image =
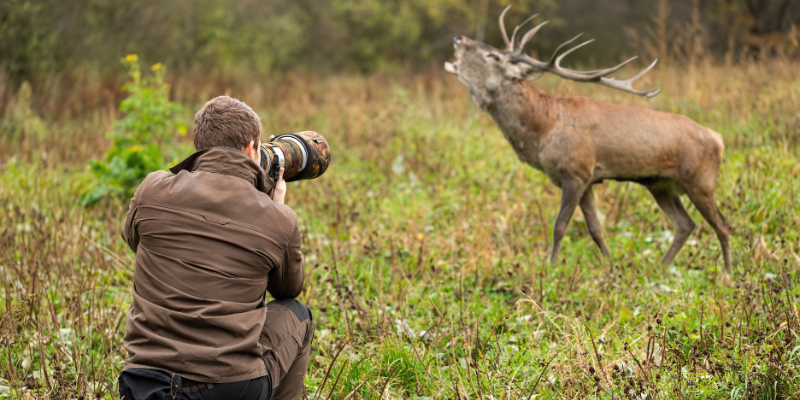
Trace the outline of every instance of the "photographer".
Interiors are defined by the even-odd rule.
[[[286,188],[282,168],[276,184],[260,166],[260,138],[262,127],[259,117],[244,103],[224,95],[207,102],[194,118],[194,144],[197,152],[169,170],[150,173],[137,189],[124,222],[122,237],[136,254],[133,299],[128,315],[123,345],[129,354],[119,378],[120,396],[128,400],[153,399],[299,399],[303,391],[303,378],[307,369],[313,333],[313,322],[310,310],[295,298],[302,292],[304,277],[301,237],[296,214],[283,204]],[[276,299],[265,306],[266,290]]]

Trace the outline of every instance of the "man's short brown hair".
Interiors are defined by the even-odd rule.
[[[252,139],[255,148],[258,144],[262,129],[262,125],[259,117],[252,109],[243,102],[228,96],[219,96],[207,102],[195,115],[193,132],[194,138],[194,144],[197,151],[203,150],[212,147],[226,147],[235,148],[240,150],[247,146]]]

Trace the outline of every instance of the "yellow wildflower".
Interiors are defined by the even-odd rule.
[[[136,61],[138,60],[138,56],[135,54],[130,54],[125,57],[125,61],[132,62],[132,61]]]

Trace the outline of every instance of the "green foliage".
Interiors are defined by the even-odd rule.
[[[4,132],[0,140],[0,145],[8,146],[18,144],[22,144],[23,148],[28,148],[30,139],[41,139],[46,137],[46,130],[45,122],[36,114],[32,108],[32,87],[29,82],[23,81],[16,94],[7,104],[6,112],[4,118],[0,118],[0,132]]]
[[[185,136],[187,126],[177,120],[183,109],[180,105],[169,100],[169,86],[163,82],[165,69],[162,64],[156,64],[151,68],[152,74],[148,77],[142,77],[137,55],[129,55],[122,60],[128,71],[129,82],[122,89],[131,95],[120,104],[119,110],[126,116],[115,123],[112,133],[113,144],[103,161],[94,160],[89,162],[90,168],[99,181],[81,196],[80,202],[83,206],[94,204],[105,196],[132,197],[139,184],[151,172],[163,168],[162,143],[169,140],[176,130]]]
[[[35,91],[48,83],[35,80],[50,72],[88,68],[92,71],[113,72],[120,52],[137,52],[144,59],[162,61],[173,70],[228,71],[233,69],[281,71],[346,69],[364,71],[401,65],[431,65],[420,61],[436,60],[436,64],[450,55],[453,35],[464,34],[496,46],[502,44],[496,20],[501,10],[509,4],[513,5],[506,18],[509,30],[531,14],[542,13],[539,21],[550,20],[551,24],[536,35],[528,50],[548,55],[556,45],[579,32],[586,32],[587,38],[597,38],[598,42],[569,56],[571,62],[613,62],[636,51],[636,42],[649,36],[648,26],[657,12],[659,1],[608,0],[604,1],[508,0],[245,0],[144,0],[127,2],[108,0],[4,0],[0,5],[0,68],[11,75],[17,85],[26,80],[33,82]],[[800,1],[766,0],[751,8],[746,0],[669,0],[669,28],[664,39],[675,42],[676,48],[686,47],[684,41],[701,40],[706,48],[720,55],[762,45],[796,49],[800,21]],[[684,38],[685,24],[690,21],[693,4],[697,4],[702,31],[700,37]],[[751,39],[751,31],[773,36]]]
[[[0,54],[0,62],[6,71],[13,75],[29,78],[33,72],[52,69],[63,63],[64,47],[59,45],[61,41],[70,40],[56,35],[52,20],[54,13],[45,2],[24,0],[8,0],[0,2],[0,46],[3,50]]]
[[[38,0],[34,6],[25,0],[11,0],[0,4],[0,69],[4,69],[20,82],[37,74],[83,68],[112,72],[120,52],[136,52],[145,60],[159,60],[175,70],[228,71],[239,69],[282,71],[311,69],[315,71],[344,69],[371,71],[381,67],[448,56],[452,52],[450,44],[455,34],[486,35],[485,39],[495,44],[501,43],[495,18],[509,2],[498,0],[463,1],[459,0],[300,0],[296,1],[274,0],[237,2],[229,0],[189,0],[120,2],[107,0]],[[532,13],[541,12],[544,18],[554,19],[556,0],[525,0],[515,2],[509,14],[509,24],[520,21]]]

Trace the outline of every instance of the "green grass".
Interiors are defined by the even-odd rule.
[[[348,78],[334,77],[307,84],[299,79],[272,83],[271,90],[241,87],[231,92],[255,107],[265,122],[265,134],[312,128],[326,136],[333,150],[333,165],[321,179],[290,184],[286,201],[298,214],[304,234],[307,280],[301,299],[315,312],[316,336],[306,385],[308,398],[566,398],[635,398],[796,399],[800,390],[800,162],[798,154],[800,85],[793,65],[704,67],[696,88],[687,87],[681,70],[658,72],[667,90],[648,105],[687,115],[723,134],[727,146],[717,190],[718,204],[732,226],[733,270],[724,272],[717,237],[686,199],[684,203],[699,226],[671,267],[657,263],[671,242],[671,226],[644,188],[628,183],[609,182],[595,187],[612,258],[601,259],[577,211],[562,248],[563,263],[546,263],[560,192],[542,174],[519,162],[490,119],[476,110],[462,87],[446,76]],[[65,140],[68,129],[47,122],[49,131],[7,144],[0,172],[0,313],[0,350],[1,398],[88,396],[115,397],[117,376],[125,355],[121,346],[132,281],[133,256],[118,237],[128,200],[110,201],[88,209],[76,207],[76,199],[91,179],[83,163],[70,154],[71,146],[88,155],[106,123],[77,120],[67,126],[96,126]],[[639,99],[600,88],[547,79],[535,85],[550,94],[584,94],[626,104],[644,104]],[[55,143],[44,157],[30,152],[50,136]],[[175,145],[174,159],[188,155],[185,139]],[[190,110],[202,100],[183,93]]]

